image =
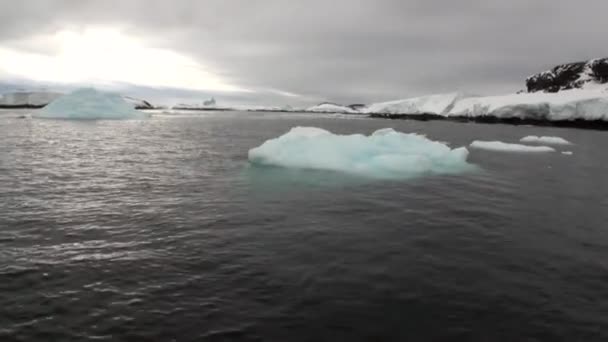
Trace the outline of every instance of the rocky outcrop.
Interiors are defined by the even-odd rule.
[[[133,104],[134,108],[140,110],[151,109],[155,109],[155,107],[150,103],[148,101],[135,98],[127,96],[123,96],[123,99],[128,102],[132,104]]]
[[[592,85],[604,84],[608,82],[608,58],[601,58],[583,62],[570,63],[557,66],[550,70],[533,75],[526,79],[526,84],[528,92],[558,92],[562,90],[587,88]]]

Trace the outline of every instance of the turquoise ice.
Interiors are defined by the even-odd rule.
[[[99,91],[92,88],[82,88],[71,93],[60,97],[36,112],[32,116],[38,118],[67,119],[87,119],[91,120],[102,119],[140,119],[148,117],[148,114],[135,110],[133,105],[125,101],[119,94]]]
[[[427,174],[446,174],[463,172],[472,168],[471,164],[467,163],[468,150],[464,147],[452,149],[447,144],[431,140],[422,135],[401,133],[389,128],[379,130],[368,136],[360,134],[340,135],[318,128],[310,127],[296,127],[278,138],[268,140],[260,146],[250,150],[248,155],[250,164],[302,169],[327,170],[378,178],[407,178]]]

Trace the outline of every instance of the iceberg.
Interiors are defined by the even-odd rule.
[[[36,118],[69,119],[87,119],[91,120],[100,119],[140,119],[149,117],[148,114],[135,110],[133,104],[126,101],[118,94],[112,93],[102,92],[92,88],[83,88],[58,98],[43,108],[31,115]]]
[[[541,143],[559,145],[571,145],[572,143],[567,140],[560,137],[548,136],[538,136],[530,135],[532,136],[527,136],[523,138],[519,141],[529,143]]]
[[[323,129],[312,127],[296,127],[280,137],[268,140],[261,145],[249,151],[248,158],[253,166],[273,166],[298,169],[326,170],[376,178],[408,178],[426,174],[452,174],[472,169],[473,165],[467,162],[468,150],[464,147],[451,149],[447,144],[431,140],[422,135],[401,133],[389,128],[379,130],[368,136],[360,134],[346,135],[335,134]]]
[[[506,143],[499,141],[482,141],[476,140],[471,143],[469,147],[488,150],[502,152],[555,152],[554,148],[546,146],[531,146],[518,144]]]

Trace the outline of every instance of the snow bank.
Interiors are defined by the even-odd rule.
[[[549,121],[582,119],[587,120],[608,120],[608,92],[601,90],[587,90],[573,89],[554,93],[528,93],[497,96],[464,98],[456,102],[453,108],[449,111],[448,116],[463,116],[467,117],[490,116],[501,118],[513,118],[543,120]]]
[[[325,103],[319,105],[307,108],[306,111],[310,112],[329,113],[352,113],[354,114],[359,112],[348,107],[334,104]]]
[[[548,136],[535,136],[531,135],[533,136],[527,136],[523,138],[519,141],[529,143],[542,143],[558,145],[572,145],[570,144],[572,143],[567,140],[560,137]]]
[[[430,140],[421,135],[399,133],[390,128],[379,130],[368,136],[359,134],[349,135],[338,135],[319,128],[307,127],[296,127],[278,138],[268,140],[260,146],[249,150],[249,161],[254,165],[266,165],[290,168],[328,170],[379,178],[406,178],[427,173],[440,174],[461,172],[472,168],[467,162],[468,150],[464,147],[452,149],[445,144]]]
[[[256,105],[233,105],[229,107],[234,110],[241,111],[287,111],[291,110],[291,107],[287,106],[282,107],[278,106]]]
[[[360,112],[370,114],[374,113],[385,114],[427,114],[444,115],[450,110],[456,101],[463,97],[463,95],[459,93],[450,93],[448,94],[439,94],[412,98],[386,102],[372,104],[362,109]]]
[[[506,143],[499,141],[482,141],[476,140],[471,143],[469,147],[488,150],[494,151],[507,152],[556,152],[552,147],[544,146],[532,146],[517,144]]]
[[[102,92],[92,88],[83,88],[75,91],[67,95],[60,97],[43,108],[34,113],[32,117],[43,118],[74,119],[137,119],[149,117],[147,114],[135,110],[132,103],[128,103],[119,94]]]
[[[0,106],[24,106],[33,106],[37,107],[39,106],[43,106],[49,103],[62,96],[63,94],[55,92],[47,92],[43,91],[37,92],[24,92],[16,92],[0,95]]]

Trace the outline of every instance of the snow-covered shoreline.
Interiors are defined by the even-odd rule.
[[[210,111],[249,111],[339,114],[347,116],[357,115],[375,118],[425,120],[447,120],[461,122],[500,123],[558,126],[608,130],[608,57],[584,62],[568,63],[529,77],[526,81],[527,91],[521,91],[517,93],[491,96],[473,96],[458,92],[428,95],[368,104],[344,105],[328,102],[305,108],[296,108],[289,106],[277,106],[217,105],[215,98],[194,104],[179,104],[171,108],[175,110]],[[18,92],[0,95],[0,108],[39,108],[62,96],[62,94],[48,91],[34,92]],[[131,104],[137,109],[155,109],[148,101],[123,96],[124,100]]]

